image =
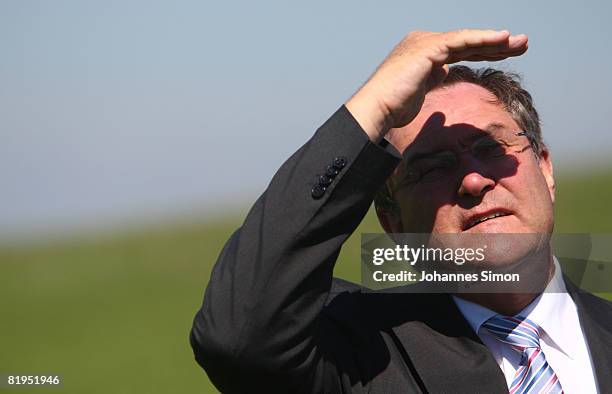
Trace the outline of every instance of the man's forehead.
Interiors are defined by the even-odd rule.
[[[488,136],[496,138],[507,139],[515,135],[518,129],[514,122],[509,122],[504,119],[500,120],[492,119],[477,125],[470,123],[443,123],[443,115],[440,113],[434,113],[413,140],[412,145],[418,146],[425,145],[436,145],[450,143],[454,144],[467,142]]]
[[[493,122],[481,127],[477,128],[467,124],[457,124],[430,131],[426,133],[421,133],[405,151],[403,155],[405,159],[412,160],[413,158],[423,156],[444,150],[448,150],[457,145],[466,147],[484,139],[494,139],[500,141],[506,145],[511,145],[515,144],[517,139],[516,130],[503,123]]]
[[[423,124],[433,113],[441,113],[445,116],[447,125],[455,123],[482,122],[489,114],[496,118],[502,115],[509,115],[497,98],[494,94],[482,87],[471,83],[460,82],[455,84],[437,89],[428,93],[425,97],[423,105],[419,114],[414,120]]]
[[[517,131],[518,126],[512,117],[497,100],[493,94],[480,86],[468,83],[458,83],[451,86],[435,90],[427,94],[421,111],[413,121],[403,129],[396,130],[392,135],[393,142],[403,150],[411,144],[422,148],[426,145],[438,145],[466,138],[478,134],[486,134],[503,137],[508,137]],[[411,145],[410,150],[414,149]]]

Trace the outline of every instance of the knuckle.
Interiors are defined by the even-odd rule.
[[[435,33],[433,33],[428,31],[420,30],[416,30],[409,32],[406,36],[406,38],[415,39],[420,39],[424,37],[430,36],[431,35]]]
[[[405,37],[404,36],[403,42],[410,42],[415,40],[422,36],[423,32],[418,30],[414,31],[409,32]]]
[[[466,28],[462,28],[460,29],[454,30],[452,33],[459,36],[469,34],[471,30]]]

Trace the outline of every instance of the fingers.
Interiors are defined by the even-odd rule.
[[[463,29],[444,33],[444,43],[450,51],[460,51],[472,47],[487,46],[501,44],[509,40],[510,34],[507,30],[498,31],[491,30]]]
[[[444,63],[448,64],[466,60],[501,60],[505,58],[524,54],[528,47],[528,37],[523,34],[511,36],[509,32],[505,30],[500,31],[488,30],[470,30],[466,29],[446,33],[442,33],[442,40],[447,50],[446,52],[432,60],[439,65]]]
[[[529,46],[525,45],[517,48],[509,48],[501,46],[474,48],[466,49],[466,50],[450,54],[446,61],[447,64],[450,64],[462,61],[496,61],[505,59],[509,57],[515,57],[524,54],[527,50]]]
[[[504,55],[506,56],[488,56],[478,55],[474,55],[472,56],[467,57],[451,62],[453,63],[449,62],[449,64],[456,63],[462,61],[478,62],[483,61],[490,61],[488,62],[500,61],[506,59],[511,56]]]
[[[509,47],[512,48],[519,48],[526,47],[528,43],[528,39],[527,35],[523,34],[518,34],[520,35],[510,36],[509,39]]]
[[[436,86],[440,84],[447,76],[449,71],[449,66],[446,64],[440,67],[434,67],[429,77],[426,81],[425,87],[427,91],[431,90]]]
[[[443,33],[420,31],[410,32],[398,43],[372,76],[346,104],[349,110],[368,135],[372,141],[377,141],[385,135],[390,128],[403,127],[412,121],[417,116],[424,101],[425,94],[448,76],[448,64],[463,61],[501,60],[513,56],[519,56],[527,50],[527,35],[511,35],[509,31],[481,30],[465,30]]]

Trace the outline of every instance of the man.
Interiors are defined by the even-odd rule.
[[[401,294],[365,292],[355,285],[332,278],[333,267],[342,244],[357,227],[379,189],[389,191],[378,200],[377,212],[387,232],[478,233],[551,233],[553,224],[554,181],[550,156],[539,135],[538,118],[529,96],[512,78],[502,73],[476,74],[463,67],[449,70],[448,65],[460,61],[501,60],[527,51],[527,36],[511,36],[508,31],[464,30],[445,33],[415,32],[406,36],[355,95],[330,118],[305,145],[283,164],[242,225],[228,240],[212,272],[202,308],[197,312],[190,338],[196,359],[221,392],[339,393],[344,392],[371,393],[430,392],[434,393],[571,392],[605,392],[612,389],[612,351],[612,309],[608,302],[580,292],[564,281],[550,251],[539,266],[545,274],[547,291],[540,294]],[[488,154],[478,142],[483,132],[502,145],[503,155]]]

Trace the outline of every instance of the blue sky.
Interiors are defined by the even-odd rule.
[[[295,2],[113,1],[0,1],[0,181],[3,187],[0,208],[0,237],[123,223],[195,211],[211,213],[248,202],[262,192],[276,169],[333,112],[360,86],[393,46],[408,32],[415,29],[441,31],[464,27],[503,28],[530,36],[530,49],[525,56],[496,65],[522,74],[541,114],[545,139],[551,147],[558,173],[595,166],[610,166],[606,156],[612,145],[608,116],[612,100],[609,41],[612,37],[612,26],[605,20],[612,12],[608,2],[497,2],[485,1],[387,2],[327,1]]]

